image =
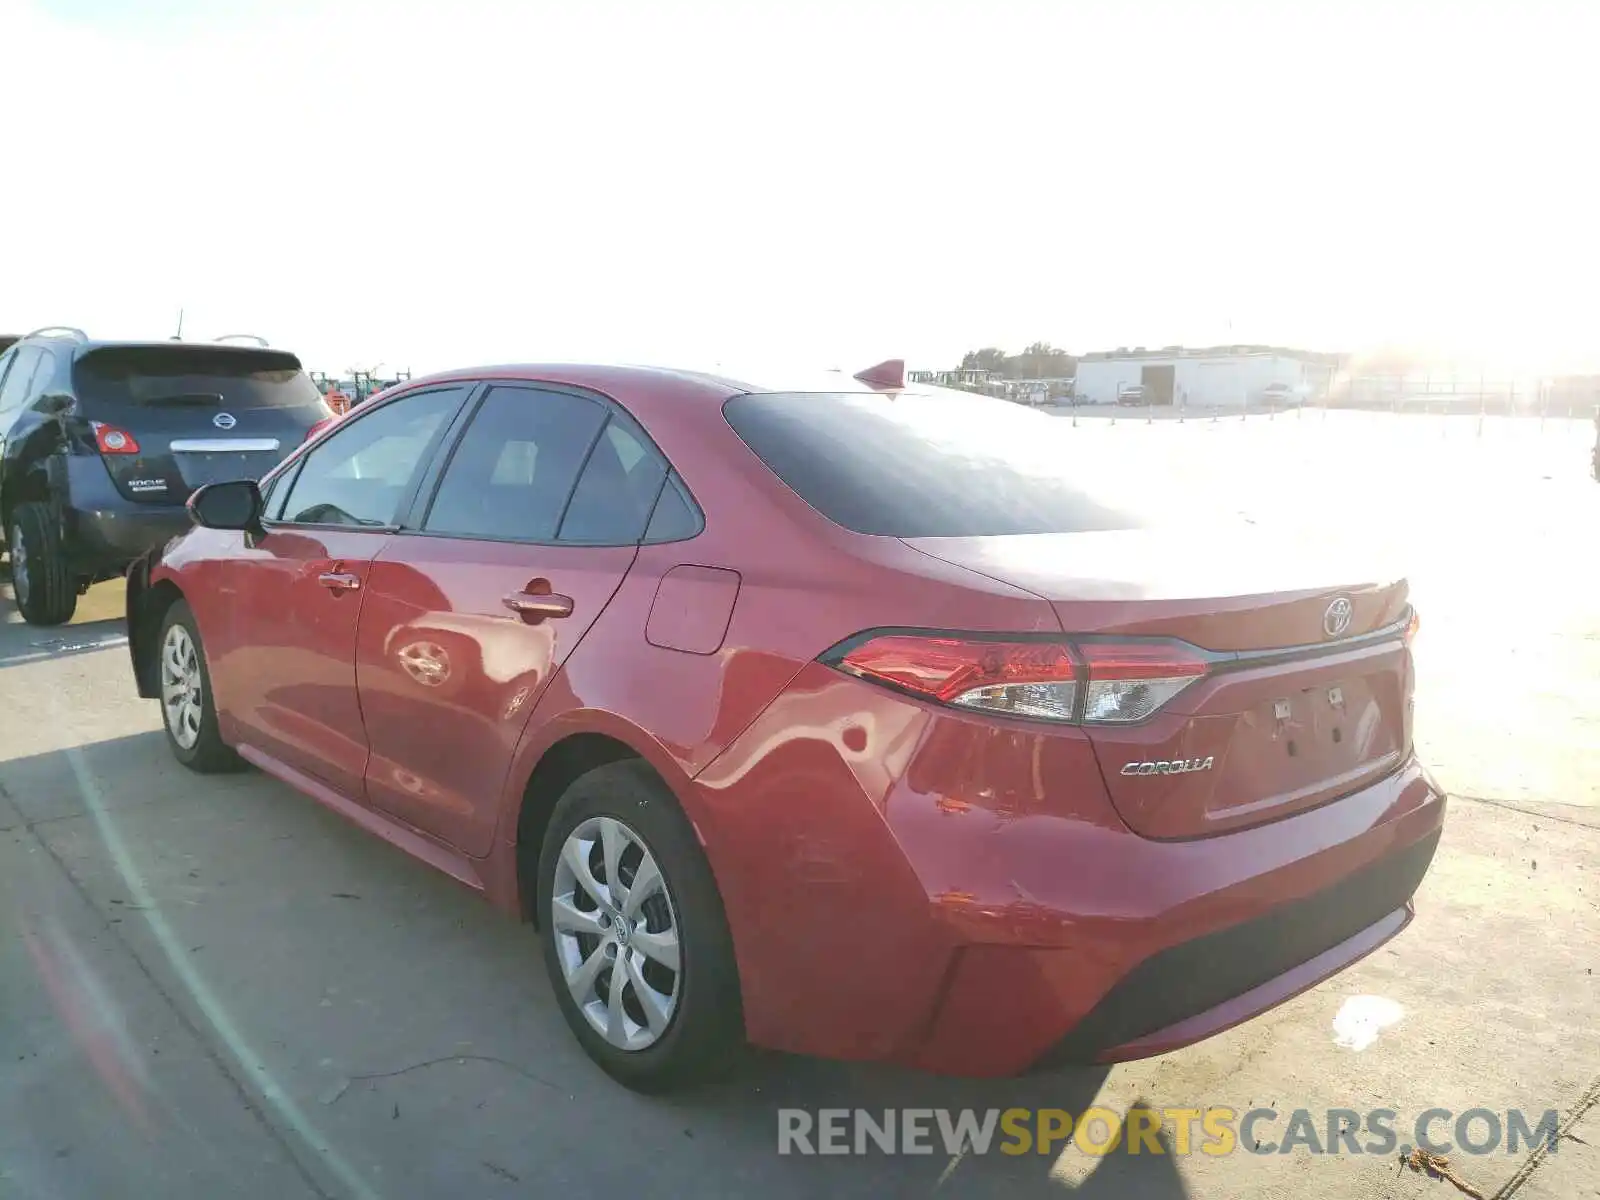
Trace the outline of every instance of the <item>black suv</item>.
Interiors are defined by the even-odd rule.
[[[39,626],[68,622],[80,596],[93,582],[119,576],[134,559],[190,527],[185,501],[202,483],[259,477],[292,452],[331,413],[295,356],[266,346],[173,341],[149,343],[94,341],[77,329],[51,327],[23,336],[0,355],[0,527],[9,551],[14,595],[24,619]]]

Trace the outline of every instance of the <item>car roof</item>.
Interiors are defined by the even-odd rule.
[[[495,379],[549,383],[584,388],[624,400],[647,394],[720,402],[737,395],[756,393],[908,393],[925,394],[947,393],[951,390],[925,384],[903,383],[898,387],[866,382],[845,370],[771,367],[731,369],[720,364],[704,369],[625,364],[511,363],[447,370],[404,381],[405,390],[446,382]]]

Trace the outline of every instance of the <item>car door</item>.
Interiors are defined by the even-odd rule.
[[[224,575],[227,634],[220,655],[211,647],[215,685],[240,741],[356,799],[362,799],[367,743],[356,692],[355,662],[357,625],[373,560],[389,537],[470,388],[454,384],[404,394],[349,420],[307,453],[271,491],[262,535],[249,538]]]
[[[415,520],[386,543],[372,565],[357,650],[358,685],[370,746],[366,789],[373,805],[475,857],[489,851],[510,759],[539,695],[615,594],[631,564],[666,474],[666,465],[642,431],[619,409],[589,394],[549,387],[495,383],[485,392],[433,486],[419,495]]]

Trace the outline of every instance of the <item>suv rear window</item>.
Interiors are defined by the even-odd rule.
[[[82,354],[73,371],[79,395],[90,408],[140,406],[215,406],[233,411],[311,407],[319,404],[322,397],[293,355],[280,352],[176,346],[172,347],[109,347]]]
[[[830,394],[745,394],[726,401],[723,413],[739,436],[788,487],[830,521],[859,533],[900,537],[981,536],[1145,528],[1157,523],[1147,474],[1105,461],[1105,448],[1064,420],[1008,401],[958,393]]]

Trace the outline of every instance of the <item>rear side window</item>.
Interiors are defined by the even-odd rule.
[[[647,528],[644,540],[650,543],[674,542],[694,537],[702,530],[702,517],[675,474],[670,476],[659,498]]]
[[[23,400],[24,404],[36,399],[53,382],[56,371],[57,360],[54,353],[46,347],[39,347],[39,356],[36,362]]]
[[[235,411],[318,407],[322,397],[294,356],[280,352],[192,346],[154,347],[106,347],[83,354],[74,367],[74,382],[86,412],[143,407],[202,407]]]
[[[590,454],[558,533],[560,541],[608,545],[627,545],[641,541],[667,474],[667,466],[641,433],[614,413]]]
[[[422,528],[428,532],[462,537],[545,542],[553,541],[577,477],[608,416],[599,403],[573,394],[525,387],[496,386],[488,393],[452,455]]]
[[[1145,473],[1106,461],[1107,446],[1085,437],[1067,421],[1008,401],[958,394],[827,394],[746,394],[729,399],[723,411],[737,434],[792,491],[832,522],[859,533],[901,537],[980,536],[1141,528],[1155,523],[1160,515],[1144,490],[1156,483]]]
[[[0,382],[0,413],[10,414],[19,410],[26,400],[26,395],[40,351],[36,347],[23,346],[15,349],[9,356],[9,366]]]

